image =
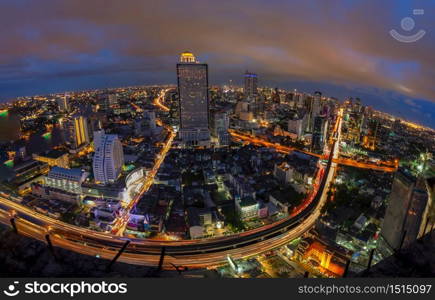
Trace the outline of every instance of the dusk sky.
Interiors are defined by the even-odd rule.
[[[435,0],[408,1],[392,0],[379,1],[373,0],[318,0],[216,1],[176,0],[172,1],[116,0],[70,0],[0,0],[0,100],[5,101],[14,97],[65,91],[150,84],[176,84],[175,66],[180,52],[190,49],[201,61],[209,64],[211,84],[225,84],[231,79],[237,84],[241,84],[245,69],[259,74],[261,86],[292,88],[311,93],[317,90],[340,99],[347,97],[360,97],[365,104],[435,128]],[[413,43],[402,43],[392,38],[389,33],[392,28],[403,34],[410,35],[424,29],[427,35]],[[416,27],[408,32],[401,29],[401,19],[412,16]],[[424,9],[424,15],[413,15],[413,9]]]

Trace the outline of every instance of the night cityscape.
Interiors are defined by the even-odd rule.
[[[234,1],[226,3],[203,1],[161,1],[152,4],[145,1],[90,1],[86,5],[71,1],[1,1],[0,58],[0,224],[0,277],[98,277],[229,278],[294,278],[435,277],[435,162],[434,17],[434,3],[409,3],[403,0],[379,4],[374,1],[299,1]],[[400,31],[404,29],[427,30],[417,40],[402,42],[389,29]],[[380,15],[364,26],[375,9]]]

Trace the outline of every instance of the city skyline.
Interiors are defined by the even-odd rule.
[[[210,91],[211,109],[207,105],[206,65],[198,63],[192,53],[183,51],[179,65],[180,86],[160,86],[94,91],[90,93],[72,93],[58,102],[62,94],[19,101],[2,112],[3,119],[20,112],[20,140],[5,141],[1,148],[4,192],[1,199],[3,209],[18,211],[20,216],[9,219],[0,214],[0,222],[6,225],[22,224],[22,219],[31,220],[37,231],[48,232],[66,249],[92,256],[95,250],[86,243],[88,239],[97,243],[97,255],[107,259],[128,237],[133,245],[127,248],[130,253],[119,258],[124,262],[148,266],[155,266],[161,244],[156,247],[155,240],[171,244],[164,266],[169,269],[172,264],[203,268],[229,261],[228,267],[213,269],[223,277],[262,273],[263,253],[279,251],[284,258],[306,266],[306,272],[323,277],[347,277],[346,264],[352,264],[353,274],[373,260],[379,264],[394,251],[401,251],[396,242],[403,233],[389,216],[392,207],[386,199],[400,193],[391,181],[405,168],[428,186],[419,185],[418,200],[409,205],[410,212],[400,206],[392,213],[404,215],[415,213],[416,217],[402,217],[402,224],[416,223],[405,239],[407,248],[433,228],[430,179],[433,173],[433,131],[404,122],[372,109],[358,99],[341,102],[317,91],[312,95],[276,89],[252,89],[250,82],[246,91],[241,89],[215,88]],[[37,134],[50,141],[55,129],[60,127],[65,134],[64,143],[51,145],[51,150],[27,151],[26,141]],[[183,132],[185,119],[189,121],[187,129],[195,131],[210,126],[213,137],[207,144],[186,143]],[[337,221],[342,226],[336,237],[329,237],[322,224],[334,227]],[[210,123],[190,117],[198,111],[213,115]],[[384,232],[387,238],[390,232],[394,233],[395,244],[377,242]],[[195,259],[185,259],[178,251],[191,253]],[[20,227],[14,230],[19,233],[34,229]],[[256,256],[255,260],[243,260],[245,254]],[[298,249],[285,250],[295,241]],[[361,256],[350,256],[357,248]],[[66,120],[72,120],[71,126],[63,126]],[[353,187],[363,183],[356,194]],[[302,276],[299,269],[291,276]],[[388,206],[384,223],[381,217]],[[102,129],[88,134],[90,128]],[[394,147],[400,139],[403,147]],[[185,102],[187,115],[182,117]],[[142,256],[150,250],[154,255]],[[115,248],[105,248],[114,242]]]
[[[435,243],[435,92],[432,80],[435,68],[430,16],[435,5],[387,0],[380,5],[371,0],[291,1],[244,0],[228,2],[163,0],[159,2],[96,0],[86,2],[55,0],[17,0],[0,4],[6,16],[0,19],[0,36],[9,42],[0,52],[0,277],[98,277],[262,278],[433,277]],[[392,289],[397,294],[397,284],[379,285],[375,292]],[[431,285],[416,285],[420,294],[429,293]],[[7,296],[15,290],[18,280],[3,290]],[[33,91],[28,97],[16,95]]]

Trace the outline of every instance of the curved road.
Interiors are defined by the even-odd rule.
[[[307,231],[314,225],[327,198],[327,191],[334,176],[336,165],[334,161],[338,156],[338,149],[336,140],[332,146],[327,165],[324,171],[316,194],[300,213],[269,225],[234,235],[200,240],[166,241],[135,239],[131,239],[107,233],[101,233],[62,222],[38,213],[16,202],[5,194],[1,193],[0,202],[0,222],[10,224],[11,217],[15,219],[19,233],[45,242],[45,235],[49,234],[54,245],[83,254],[112,259],[126,241],[130,239],[130,243],[118,260],[127,263],[151,266],[158,264],[162,247],[166,247],[163,268],[173,268],[173,265],[193,267],[208,267],[225,263],[227,254],[236,259],[248,257],[262,253],[283,245],[300,236]],[[341,116],[340,114],[338,128],[333,135],[338,141],[341,123]]]

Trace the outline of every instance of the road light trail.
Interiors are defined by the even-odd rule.
[[[327,158],[323,155],[319,154],[294,148],[294,147],[285,146],[277,143],[272,143],[264,139],[259,138],[250,136],[230,129],[229,132],[233,138],[246,142],[257,145],[273,148],[280,152],[285,153],[290,153],[294,151],[300,152],[316,157],[324,159]],[[334,158],[334,162],[338,164],[360,168],[386,172],[396,172],[398,167],[396,163],[394,166],[384,166],[376,164],[359,162],[351,159],[340,158]],[[383,164],[387,164],[385,161]]]
[[[132,239],[130,244],[119,260],[125,263],[153,266],[157,265],[160,257],[160,250],[162,246],[168,247],[164,268],[173,268],[172,265],[193,267],[200,268],[214,266],[225,263],[226,255],[230,255],[236,259],[253,256],[284,245],[293,239],[299,237],[314,226],[315,222],[321,214],[321,210],[327,198],[327,191],[334,176],[336,165],[332,159],[338,157],[338,148],[334,142],[329,161],[315,197],[302,212],[296,215],[262,227],[239,234],[223,237],[198,240],[170,241],[158,241],[143,239]],[[37,239],[44,241],[45,235],[49,230],[54,246],[60,247],[83,254],[101,257],[107,259],[112,259],[125,242],[126,238],[110,234],[97,232],[65,223],[40,214],[14,201],[14,199],[3,193],[0,203],[0,222],[8,224],[12,214],[7,211],[15,211],[19,233]],[[336,136],[339,141],[339,132]],[[341,122],[340,116],[337,122]]]
[[[128,203],[127,207],[124,208],[123,213],[115,222],[115,224],[112,229],[112,233],[121,236],[123,235],[129,220],[131,210],[135,207],[142,197],[149,189],[152,185],[155,177],[159,169],[171,147],[176,134],[173,129],[169,126],[164,126],[159,119],[157,123],[165,127],[168,132],[168,136],[164,145],[161,151],[159,152],[157,160],[154,165],[152,169],[146,175],[141,189],[139,193]],[[169,89],[165,90],[162,90],[158,97],[156,97],[154,103],[160,107],[168,110],[170,109],[160,103],[161,99],[164,98],[166,93]]]
[[[162,100],[163,100],[166,94],[170,89],[165,89],[160,92],[159,96],[155,98],[153,104],[157,106],[162,110],[167,112],[168,111],[171,109],[163,104],[162,105]]]

